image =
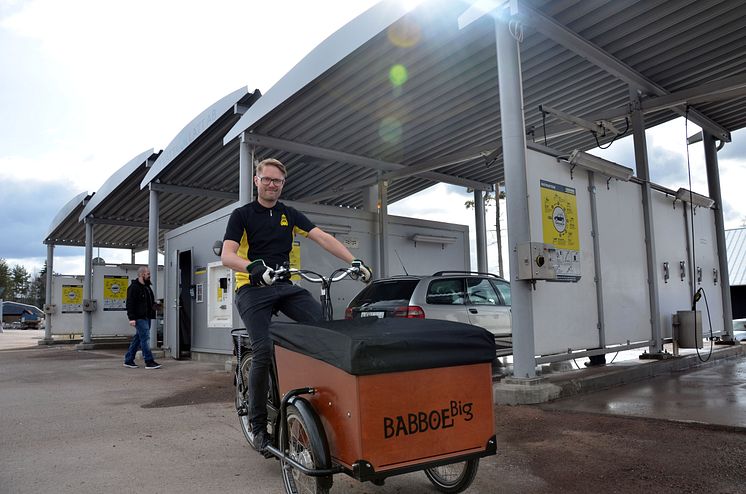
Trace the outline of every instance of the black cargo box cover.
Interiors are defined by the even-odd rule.
[[[309,324],[273,322],[270,326],[271,336],[275,343],[283,347],[328,363],[353,375],[364,375],[490,362],[496,358],[494,335],[484,329],[473,325],[439,320],[387,318],[362,318],[350,321],[344,320]]]

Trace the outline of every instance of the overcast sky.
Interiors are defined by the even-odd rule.
[[[41,267],[47,255],[42,241],[56,213],[79,192],[95,192],[110,175],[142,151],[163,149],[188,122],[218,99],[243,86],[265,92],[316,45],[341,26],[374,4],[375,0],[254,1],[238,0],[187,1],[139,0],[120,2],[105,0],[0,0],[0,256],[11,264],[23,264],[30,272]],[[680,119],[648,133],[653,180],[670,187],[686,186],[686,153],[684,122]],[[392,206],[390,212],[473,225],[473,214],[465,210],[462,203],[472,197],[462,189],[441,185]],[[732,141],[719,154],[727,229],[740,226],[746,214],[746,195],[738,189],[746,173],[746,132],[734,132]],[[82,248],[55,248],[55,272],[82,274]],[[707,194],[702,144],[690,146],[695,191]],[[630,138],[619,141],[602,155],[633,167]],[[129,252],[102,250],[97,253],[108,262],[129,261]],[[491,247],[489,265],[496,271],[496,249]],[[488,210],[488,225],[493,223],[494,212]],[[146,263],[147,255],[143,252],[136,260]],[[689,135],[699,130],[690,124]]]

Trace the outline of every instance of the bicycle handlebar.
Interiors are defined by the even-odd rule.
[[[360,275],[360,269],[356,267],[340,268],[333,271],[331,275],[326,277],[315,272],[314,271],[283,267],[275,269],[272,277],[273,283],[279,280],[288,278],[293,275],[297,274],[307,281],[314,283],[336,282],[341,280],[348,276],[353,280],[357,280]]]

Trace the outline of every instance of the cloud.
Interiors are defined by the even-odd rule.
[[[743,162],[746,161],[746,130],[742,129],[732,133],[732,142],[726,143],[722,149],[718,153],[718,160],[733,159],[739,159]],[[746,168],[746,164],[744,164],[744,168]]]
[[[46,248],[42,243],[52,221],[61,208],[74,197],[77,192],[67,182],[57,183],[34,180],[32,177],[18,178],[4,177],[0,181],[0,200],[2,204],[0,211],[0,223],[2,231],[0,235],[0,256],[7,258],[28,258],[40,256],[46,257]]]
[[[737,159],[719,159],[721,195],[723,198],[723,210],[725,226],[726,229],[740,227],[746,219],[746,194],[743,193],[744,177],[744,173],[746,170],[746,158],[740,157]]]

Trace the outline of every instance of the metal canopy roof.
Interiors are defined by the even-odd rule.
[[[165,149],[138,185],[143,189],[147,187],[164,193],[159,194],[160,230],[167,230],[190,222],[238,200],[239,180],[239,143],[236,141],[224,146],[221,138],[239,119],[241,114],[262,95],[257,89],[250,94],[245,86],[220,99],[202,112],[183,128]],[[143,205],[147,210],[148,204],[146,200]]]
[[[92,196],[86,192],[82,192],[69,201],[66,205],[62,207],[51,223],[49,230],[43,241],[44,244],[67,245],[79,246],[85,244],[85,238],[84,227],[79,221],[79,216],[85,206]]]
[[[316,48],[260,99],[224,137],[228,145],[245,130],[247,140],[256,145],[256,157],[276,156],[288,166],[289,178],[282,195],[285,199],[352,207],[362,207],[361,186],[376,183],[379,169],[392,178],[387,198],[392,202],[422,190],[438,180],[465,185],[503,182],[494,20],[484,15],[460,30],[458,20],[472,2],[448,0],[432,0],[405,14],[397,2],[379,4],[349,23]],[[741,0],[596,0],[519,0],[517,20],[522,26],[521,52],[525,116],[529,139],[548,146],[564,153],[576,148],[587,150],[610,141],[611,136],[595,135],[539,110],[540,104],[592,121],[604,118],[623,131],[630,108],[630,87],[640,90],[648,128],[685,114],[720,140],[730,141],[730,132],[746,126],[746,11]]]
[[[137,186],[149,167],[159,155],[151,149],[139,154],[110,176],[107,180],[88,202],[78,216],[78,245],[85,246],[85,228],[83,221],[88,221],[95,225],[93,240],[93,246],[98,247],[137,249],[148,247],[148,192],[140,192]]]
[[[388,200],[394,202],[440,182],[484,189],[503,180],[494,21],[483,15],[459,30],[471,1],[429,0],[407,14],[398,0],[380,3],[346,25],[311,52],[263,96],[240,89],[219,100],[189,123],[159,156],[150,170],[140,169],[131,176],[111,178],[89,210],[97,221],[109,223],[95,228],[95,246],[138,248],[147,244],[148,199],[144,187],[167,192],[160,195],[160,231],[190,222],[238,200],[239,180],[239,135],[246,130],[245,140],[255,146],[255,158],[277,157],[288,166],[289,180],[283,191],[283,199],[362,208],[362,188],[377,183],[380,174],[389,179]],[[742,0],[517,0],[520,26],[524,105],[528,139],[566,153],[576,148],[587,150],[609,141],[611,136],[596,136],[539,109],[550,107],[593,122],[604,118],[623,131],[630,108],[630,87],[640,89],[648,128],[684,114],[721,140],[730,141],[730,132],[746,127],[746,13]],[[67,205],[55,220],[44,243],[84,245],[84,226],[77,221],[81,210],[62,215]]]
[[[93,240],[93,247],[132,249],[145,249],[148,244],[148,219],[149,205],[148,193],[140,191],[139,184],[158,155],[151,149],[139,154],[124,165],[108,178],[98,191],[93,194],[81,193],[62,208],[54,220],[44,241],[45,244],[76,246],[85,246],[85,231],[84,218],[95,225]]]
[[[82,195],[63,208],[55,220],[45,243],[85,246],[85,228],[82,222],[87,217],[95,226],[92,244],[96,247],[143,249],[148,247],[149,192],[143,189],[152,183],[153,189],[176,193],[160,194],[160,223],[159,246],[162,242],[164,232],[193,220],[238,200],[238,144],[223,147],[222,136],[238,119],[240,114],[261,94],[257,91],[251,94],[244,87],[222,98],[202,112],[180,131],[164,151],[154,154],[152,149],[137,156],[114,173],[86,204],[75,209],[69,204],[82,202]],[[185,201],[183,195],[196,196]]]

